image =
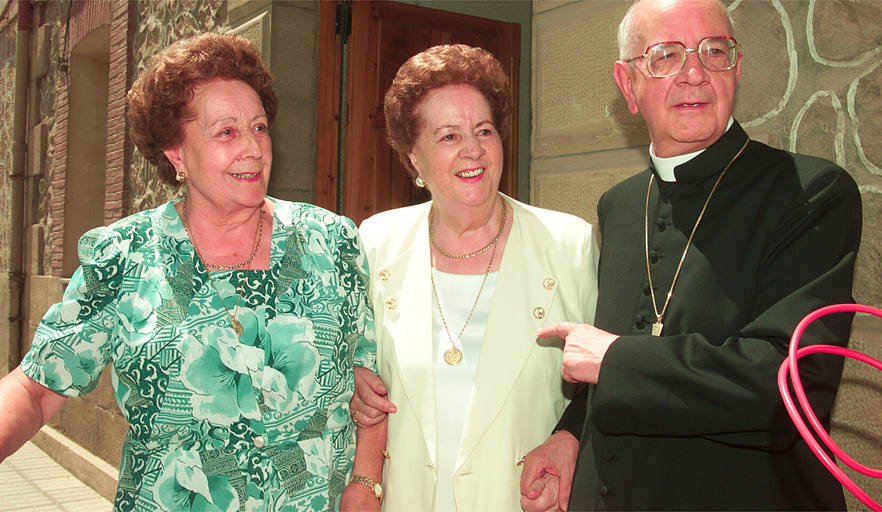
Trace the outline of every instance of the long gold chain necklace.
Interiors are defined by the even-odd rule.
[[[672,282],[661,311],[659,313],[656,302],[650,267],[649,236],[649,203],[651,187],[653,182],[654,174],[650,174],[649,184],[647,190],[645,205],[645,245],[646,267],[653,307],[656,317],[656,322],[652,325],[651,334],[655,336],[660,336],[664,326],[663,319],[671,299],[679,275],[694,236],[712,197],[726,172],[749,144],[749,138],[722,170],[708,195],[689,236],[675,272]]]
[[[433,230],[430,229],[430,240],[434,248],[442,255],[448,258],[457,259],[466,259],[477,256],[487,251],[491,247],[496,245],[504,229],[506,209],[503,203],[503,221],[495,236],[484,246],[472,252],[461,254],[453,254],[445,252],[437,243],[434,234]],[[434,208],[430,212],[430,224],[432,224],[432,220],[434,216]]]
[[[434,298],[446,332],[451,343],[451,347],[444,351],[443,358],[446,364],[453,366],[460,364],[463,358],[461,346],[461,338],[477,306],[485,284],[493,263],[498,245],[498,234],[492,243],[492,250],[489,263],[482,279],[477,295],[465,322],[458,334],[456,338],[453,337],[445,318],[441,305],[439,296],[434,279],[434,269],[430,269],[430,279]],[[507,216],[507,208],[504,201],[502,201],[503,213],[499,232],[503,232]],[[430,212],[429,232],[431,236],[432,230],[432,217]]]
[[[259,214],[258,225],[255,244],[251,254],[248,259],[244,262],[234,266],[220,266],[207,264],[201,254],[197,246],[195,239],[190,230],[188,200],[186,197],[183,204],[184,218],[184,226],[196,254],[206,268],[206,274],[209,280],[209,283],[219,298],[226,313],[229,318],[233,329],[238,337],[241,337],[244,331],[242,324],[237,319],[238,310],[241,302],[242,294],[241,286],[236,288],[237,298],[237,302],[234,311],[231,313],[227,307],[210,273],[210,267],[217,269],[228,270],[232,270],[247,265],[253,258],[260,243],[260,238],[262,230],[262,219],[264,213],[262,207]]]

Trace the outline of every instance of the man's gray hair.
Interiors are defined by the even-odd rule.
[[[645,48],[637,47],[640,42],[641,34],[633,32],[633,26],[636,16],[637,7],[644,0],[635,0],[626,13],[619,25],[617,37],[619,52],[619,59],[627,59],[640,54]],[[729,28],[730,34],[734,34],[734,23],[729,15],[728,11],[725,4],[721,0],[717,0],[725,13]]]

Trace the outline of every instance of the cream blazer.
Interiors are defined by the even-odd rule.
[[[454,476],[455,500],[459,511],[520,511],[518,459],[548,438],[574,390],[561,379],[562,342],[536,339],[535,329],[563,320],[592,323],[596,304],[598,252],[590,224],[572,215],[536,208],[505,197],[513,210],[513,224],[503,256],[479,358],[470,410],[465,424]],[[398,411],[389,417],[387,449],[390,455],[384,466],[384,511],[431,511],[435,494],[437,450],[432,327],[433,305],[430,278],[428,223],[429,203],[379,213],[364,221],[359,229],[371,267],[370,289],[375,317],[379,372]]]

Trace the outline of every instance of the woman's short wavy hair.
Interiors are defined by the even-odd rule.
[[[183,136],[182,125],[196,116],[187,106],[194,97],[194,89],[201,84],[216,79],[240,80],[253,88],[259,97],[270,123],[275,119],[278,106],[278,97],[274,89],[273,77],[254,45],[244,37],[234,34],[206,33],[175,42],[151,58],[127,94],[127,112],[131,138],[146,159],[158,167],[160,178],[167,183],[175,184],[175,170],[161,151],[181,143]]]
[[[385,96],[384,105],[387,138],[390,144],[396,151],[402,163],[411,175],[417,174],[408,157],[418,136],[422,121],[417,112],[420,103],[431,90],[448,85],[471,85],[481,92],[489,104],[493,117],[493,122],[501,136],[507,134],[513,107],[513,102],[510,82],[500,62],[487,50],[462,44],[450,44],[431,47],[411,57],[398,70]]]

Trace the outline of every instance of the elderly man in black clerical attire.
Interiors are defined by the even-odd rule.
[[[827,160],[781,151],[751,139],[731,114],[743,56],[724,5],[716,0],[640,0],[626,13],[619,30],[620,59],[614,65],[614,76],[631,112],[643,116],[651,139],[649,168],[606,191],[598,206],[602,242],[595,326],[562,323],[539,331],[540,336],[566,339],[562,373],[567,380],[588,383],[587,392],[570,405],[551,437],[527,456],[522,477],[522,505],[528,510],[568,509],[695,510],[844,510],[842,486],[818,462],[789,420],[776,387],[776,371],[785,357],[791,333],[803,316],[824,305],[852,302],[853,267],[861,236],[861,206],[858,188],[847,172]],[[843,367],[840,357],[813,356],[800,362],[802,379],[817,414],[827,425]],[[848,344],[851,315],[836,315],[811,325],[800,344]]]

